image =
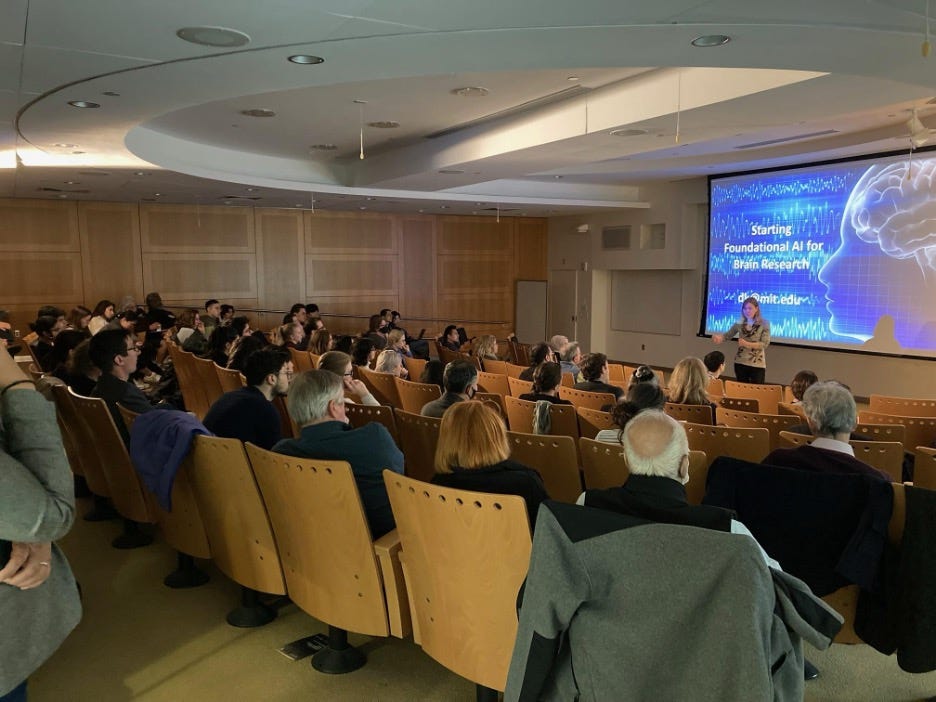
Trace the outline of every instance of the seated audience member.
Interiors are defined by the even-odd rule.
[[[689,481],[689,447],[685,430],[676,420],[659,410],[645,410],[629,421],[623,431],[622,443],[629,473],[627,482],[617,488],[587,490],[579,497],[578,504],[621,513],[655,522],[687,525],[745,535],[754,540],[746,526],[733,519],[734,513],[730,510],[709,505],[689,505],[684,485]],[[780,569],[780,565],[760,549],[767,565]]]
[[[198,310],[194,308],[189,308],[182,311],[176,320],[175,342],[185,351],[200,355],[206,352],[208,345],[208,340],[205,334],[205,328]]]
[[[101,375],[101,370],[92,363],[90,356],[90,339],[83,339],[70,353],[64,367],[64,372],[54,374],[76,393],[83,396],[90,396]]]
[[[249,335],[253,332],[250,327],[249,319],[245,316],[239,316],[226,320],[226,324],[231,326],[234,331],[237,338],[241,338]]]
[[[393,351],[402,357],[412,358],[413,356],[407,343],[404,330],[398,329],[391,329],[387,335],[387,349]]]
[[[340,334],[333,336],[331,350],[340,351],[349,355],[350,356],[354,340],[352,336],[344,334]]]
[[[236,310],[233,305],[227,304],[220,304],[220,320],[222,324],[227,324],[231,323],[234,318]]]
[[[719,351],[711,351],[704,356],[703,360],[709,380],[719,379],[725,368],[725,357],[723,353]]]
[[[321,315],[320,310],[318,305],[313,303],[309,303],[304,306],[307,314],[307,318],[312,317],[320,317]]]
[[[324,329],[314,330],[310,336],[307,347],[307,351],[319,356],[331,350],[332,338],[330,333]]]
[[[246,361],[249,356],[256,351],[269,345],[265,337],[262,333],[258,333],[241,337],[232,353],[227,366],[230,369],[236,370],[243,373],[246,367]]]
[[[636,385],[643,383],[659,385],[659,377],[651,367],[646,365],[636,367],[628,380],[627,390]]]
[[[441,418],[449,407],[459,402],[470,400],[477,391],[478,371],[472,363],[462,360],[458,360],[446,364],[443,375],[443,385],[445,392],[441,397],[426,404],[422,407],[420,415]]]
[[[78,331],[90,336],[88,328],[92,315],[92,311],[82,305],[77,305],[71,309],[66,319],[67,329]]]
[[[818,377],[812,370],[801,370],[795,375],[790,384],[790,389],[794,399],[794,405],[802,402],[804,392],[811,386],[819,381]]]
[[[284,323],[292,322],[296,322],[303,328],[308,319],[308,315],[305,304],[300,303],[296,303],[292,305],[287,316],[288,318],[284,318]]]
[[[372,406],[379,406],[379,402],[370,392],[366,385],[361,380],[353,378],[352,361],[349,355],[339,351],[329,351],[322,355],[319,360],[318,369],[328,371],[342,378],[346,393],[352,395],[357,398],[357,404]]]
[[[558,363],[547,362],[538,366],[533,376],[533,392],[520,395],[518,399],[536,402],[541,400],[556,404],[572,405],[572,403],[559,397],[559,390],[562,372]]]
[[[290,322],[279,327],[274,333],[273,343],[278,346],[302,350],[303,342],[305,338],[303,327],[299,322]]]
[[[443,378],[445,365],[440,361],[436,359],[431,359],[426,363],[418,380],[421,383],[437,385],[444,390],[444,382]]]
[[[104,299],[98,302],[93,311],[88,326],[89,331],[93,335],[97,333],[105,327],[116,315],[115,305],[112,301]]]
[[[361,334],[362,338],[367,338],[371,340],[378,351],[387,348],[387,336],[384,331],[385,327],[385,320],[379,315],[370,315],[368,329]]]
[[[530,354],[530,365],[522,371],[519,377],[521,380],[532,381],[534,372],[538,366],[545,362],[557,362],[554,352],[547,342],[539,342],[532,347]]]
[[[402,358],[396,351],[389,349],[382,350],[377,358],[375,368],[375,372],[386,373],[405,379],[408,377],[408,373],[402,364]]]
[[[709,398],[706,391],[709,380],[703,361],[695,357],[686,357],[677,363],[671,376],[668,389],[669,402],[690,405],[706,405],[711,407],[714,421],[716,406]]]
[[[495,494],[516,495],[524,498],[531,527],[534,525],[539,504],[550,497],[538,472],[510,459],[510,448],[503,419],[493,410],[482,402],[466,401],[452,406],[443,414],[435,456],[435,474],[431,483],[446,487]]]
[[[21,347],[17,339],[10,320],[10,315],[8,311],[4,309],[0,309],[0,349],[5,347],[11,355],[15,355],[19,351]]]
[[[118,403],[134,413],[144,413],[154,409],[141,390],[130,380],[137,368],[140,352],[133,334],[129,334],[123,330],[103,330],[91,338],[89,351],[92,362],[100,369],[101,375],[91,395],[105,400],[117,427],[125,443],[129,445],[129,436],[117,406]]]
[[[574,388],[584,391],[613,394],[617,402],[622,402],[625,392],[621,387],[609,384],[608,379],[609,369],[606,355],[602,353],[590,353],[582,360],[581,375],[585,379],[574,384]]]
[[[42,371],[50,373],[53,369],[50,357],[54,343],[54,339],[63,328],[64,324],[59,322],[55,316],[44,315],[37,318],[35,322],[30,324],[30,329],[36,334],[36,340],[29,345]]]
[[[815,437],[812,443],[792,448],[782,448],[774,450],[761,463],[816,472],[844,473],[864,475],[890,481],[889,475],[856,459],[853,450],[848,441],[857,424],[857,407],[851,392],[837,381],[828,381],[814,383],[805,391],[802,402],[809,428]]]
[[[321,318],[317,316],[309,316],[305,325],[303,326],[307,339],[313,332],[325,329],[325,324]]]
[[[139,323],[144,322],[145,318],[142,314],[135,310],[119,311],[102,329],[105,330],[122,330],[131,333],[135,333],[135,330]],[[174,333],[175,329],[169,329],[170,333]]]
[[[580,367],[583,361],[583,356],[580,346],[576,340],[568,343],[562,354],[560,354],[560,364],[563,373],[571,373],[575,381],[579,381]]]
[[[498,343],[496,337],[490,334],[485,334],[477,337],[473,340],[470,353],[481,360],[483,365],[483,360],[500,360],[498,354]]]
[[[247,358],[244,372],[247,386],[225,393],[213,403],[204,419],[204,426],[213,433],[219,436],[253,443],[265,449],[270,449],[282,438],[280,416],[272,401],[277,395],[286,395],[293,375],[293,365],[290,355],[285,349],[271,347],[258,350]]]
[[[210,299],[205,302],[204,308],[205,312],[201,316],[202,321],[205,329],[204,334],[210,339],[211,334],[215,328],[221,325],[221,305],[219,301],[215,299]]]
[[[553,351],[557,360],[566,350],[570,342],[566,336],[559,334],[552,336],[548,343],[550,347]]]
[[[89,338],[84,332],[72,329],[66,329],[57,335],[55,339],[55,343],[45,360],[50,369],[48,372],[66,382],[64,376],[66,372],[65,366],[71,356],[73,350],[82,342]]]
[[[616,427],[600,430],[594,440],[610,443],[620,444],[622,441],[624,428],[631,419],[644,410],[651,409],[663,411],[666,399],[662,389],[655,383],[638,383],[631,386],[627,393],[624,401],[614,405],[609,413]]]
[[[452,324],[446,326],[443,333],[438,340],[439,344],[450,351],[460,352],[461,348],[460,339],[456,325]]]
[[[403,455],[384,426],[374,421],[356,429],[349,426],[345,409],[344,386],[341,379],[333,373],[322,370],[313,370],[297,375],[290,386],[287,404],[290,415],[302,431],[299,438],[282,440],[273,447],[275,452],[304,458],[347,461],[351,467],[373,538],[377,539],[396,527],[385,487],[382,472],[386,469],[403,474]]]
[[[145,319],[146,328],[150,331],[159,331],[173,328],[176,324],[176,318],[174,314],[168,310],[164,308],[160,294],[156,292],[152,292],[147,295],[146,300],[147,311]],[[136,306],[132,299],[127,304],[132,304],[135,311]],[[127,306],[122,306],[122,309],[129,311]]]
[[[352,343],[350,353],[353,365],[369,367],[371,363],[377,355],[377,351],[372,340],[368,338],[357,338]]]
[[[231,326],[217,324],[213,329],[208,340],[208,345],[204,357],[209,359],[222,368],[226,368],[230,358],[230,354],[237,336],[235,329]]]

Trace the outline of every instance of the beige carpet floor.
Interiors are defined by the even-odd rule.
[[[350,637],[368,654],[367,666],[348,675],[328,676],[312,669],[308,658],[294,663],[275,650],[287,642],[328,629],[290,604],[280,610],[280,617],[265,627],[241,630],[225,624],[224,615],[238,603],[240,589],[206,563],[212,580],[200,588],[174,591],[162,585],[161,578],[175,566],[175,554],[161,541],[139,550],[117,551],[108,543],[119,531],[118,522],[94,523],[79,521],[62,544],[84,589],[84,619],[59,650],[30,680],[30,702],[125,702],[174,702],[194,700],[201,702],[366,700],[371,701],[474,700],[474,686],[433,661],[409,640]],[[865,646],[833,646],[827,653],[807,649],[807,656],[823,671],[820,678],[807,684],[806,700],[813,702],[895,702],[925,699],[936,694],[936,673],[914,676],[898,670],[895,657],[886,657]]]

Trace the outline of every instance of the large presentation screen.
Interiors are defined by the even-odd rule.
[[[912,159],[906,154],[710,178],[710,218],[707,297],[703,320],[703,334],[723,332],[740,319],[741,302],[749,295],[757,298],[775,341],[869,352],[936,357],[936,153],[914,154]]]

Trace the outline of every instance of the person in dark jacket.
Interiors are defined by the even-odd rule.
[[[89,352],[92,361],[101,371],[101,376],[92,392],[92,396],[104,399],[125,444],[129,445],[129,435],[123,420],[117,407],[118,402],[127,409],[140,414],[155,409],[144,394],[130,379],[136,370],[140,352],[133,334],[120,330],[102,330],[90,340]]]
[[[518,399],[536,402],[541,400],[556,404],[572,405],[571,401],[560,399],[558,390],[562,376],[562,371],[559,364],[551,362],[546,362],[538,366],[533,375],[533,392],[520,395]]]
[[[613,394],[617,402],[623,401],[625,394],[624,389],[618,386],[609,384],[608,379],[609,374],[607,356],[602,353],[589,353],[582,362],[581,372],[584,380],[575,384],[576,389],[592,392]]]
[[[459,402],[470,400],[478,390],[478,372],[476,367],[468,361],[459,360],[448,363],[443,373],[443,385],[445,392],[440,398],[425,404],[422,408],[420,415],[441,418],[449,407]]]

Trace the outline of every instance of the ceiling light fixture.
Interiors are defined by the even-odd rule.
[[[440,174],[454,175],[457,174],[464,174],[465,172],[464,170],[454,169],[442,169],[437,172]]]
[[[177,30],[176,34],[179,38],[191,43],[200,45],[227,48],[233,48],[246,45],[250,41],[250,37],[245,33],[235,30],[222,27],[210,26],[198,26],[194,27],[185,27]]]
[[[581,80],[579,76],[571,75],[567,77],[567,81],[573,82]]]
[[[273,117],[276,115],[275,111],[265,108],[255,108],[239,111],[242,115],[260,118]]]
[[[476,86],[468,86],[464,87],[458,88],[450,90],[451,94],[463,97],[483,97],[488,95],[490,91],[484,87]]]
[[[118,97],[122,95],[118,92],[114,91],[103,91],[102,95],[110,97]]]
[[[99,108],[101,104],[93,102],[82,100],[76,100],[72,101],[68,101],[68,105],[78,108],[86,109],[90,109]]]
[[[73,148],[77,148],[78,144],[62,143],[55,143],[51,146],[58,148],[63,148],[68,149]]]
[[[64,181],[65,184],[72,185],[76,185],[80,184],[80,181],[74,181],[70,180],[68,181]]]
[[[609,132],[610,136],[621,137],[627,137],[642,136],[648,134],[648,129],[630,128],[628,129],[616,129]]]
[[[395,121],[387,120],[381,121],[368,122],[367,125],[373,128],[384,129],[392,129],[400,127],[400,123]]]
[[[293,55],[288,57],[288,61],[300,65],[316,65],[324,63],[325,59],[319,56],[298,54],[300,55]]]
[[[726,44],[730,41],[730,37],[726,35],[716,34],[711,35],[703,35],[695,38],[691,41],[691,45],[698,48],[704,48],[721,46]]]

